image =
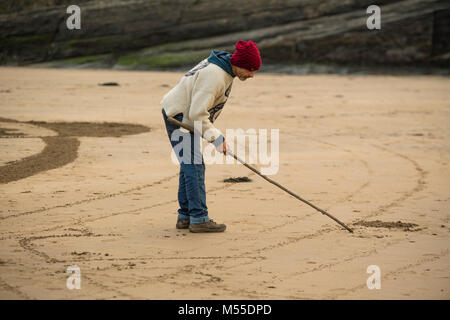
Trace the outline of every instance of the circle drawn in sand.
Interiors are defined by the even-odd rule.
[[[121,123],[111,123],[105,122],[101,123],[79,122],[40,122],[34,121],[22,122],[10,119],[0,118],[0,122],[7,122],[24,123],[43,127],[57,132],[58,136],[39,136],[46,144],[42,152],[10,163],[4,166],[0,166],[0,183],[7,183],[19,180],[41,172],[61,167],[75,160],[79,154],[77,153],[80,142],[76,137],[117,137],[142,133],[150,131],[150,128],[142,125]],[[11,134],[6,130],[0,130],[0,138],[9,138]],[[19,135],[15,132],[16,138],[27,138],[25,134]]]

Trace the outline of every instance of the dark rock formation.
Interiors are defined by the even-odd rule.
[[[123,68],[157,68],[190,65],[208,54],[211,48],[233,51],[233,44],[240,39],[251,39],[259,43],[264,63],[303,63],[307,62],[370,65],[434,65],[448,67],[450,47],[449,40],[450,2],[443,0],[413,0],[397,1],[379,0],[376,4],[381,7],[381,30],[368,30],[366,26],[366,8],[373,4],[373,0],[297,0],[275,1],[265,0],[229,1],[207,0],[150,1],[138,0],[78,1],[81,11],[81,30],[68,30],[66,26],[68,0],[35,2],[31,10],[24,4],[3,9],[0,19],[0,64],[25,64],[61,60],[46,65],[59,66],[76,65]]]

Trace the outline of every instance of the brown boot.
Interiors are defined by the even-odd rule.
[[[197,224],[190,224],[189,228],[190,232],[196,233],[217,232],[221,232],[225,231],[227,225],[223,224],[218,224],[212,220],[208,222]]]
[[[186,219],[179,219],[176,224],[176,228],[179,229],[188,229],[190,225],[190,220]]]

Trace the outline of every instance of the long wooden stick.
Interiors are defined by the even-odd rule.
[[[267,181],[275,185],[292,196],[301,201],[305,203],[318,211],[327,216],[335,221],[347,230],[353,234],[353,230],[333,216],[324,210],[319,208],[310,202],[304,199],[268,177],[255,168],[251,166],[228,150],[226,154],[231,156],[241,163],[249,169],[257,174]],[[175,119],[171,117],[168,117],[168,121],[169,121],[193,133],[194,133],[194,128]],[[201,136],[202,136],[202,132],[196,132]]]

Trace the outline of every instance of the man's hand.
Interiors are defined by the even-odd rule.
[[[224,142],[220,145],[216,147],[216,150],[225,154],[226,155],[228,150],[230,150],[228,145],[224,139]]]

